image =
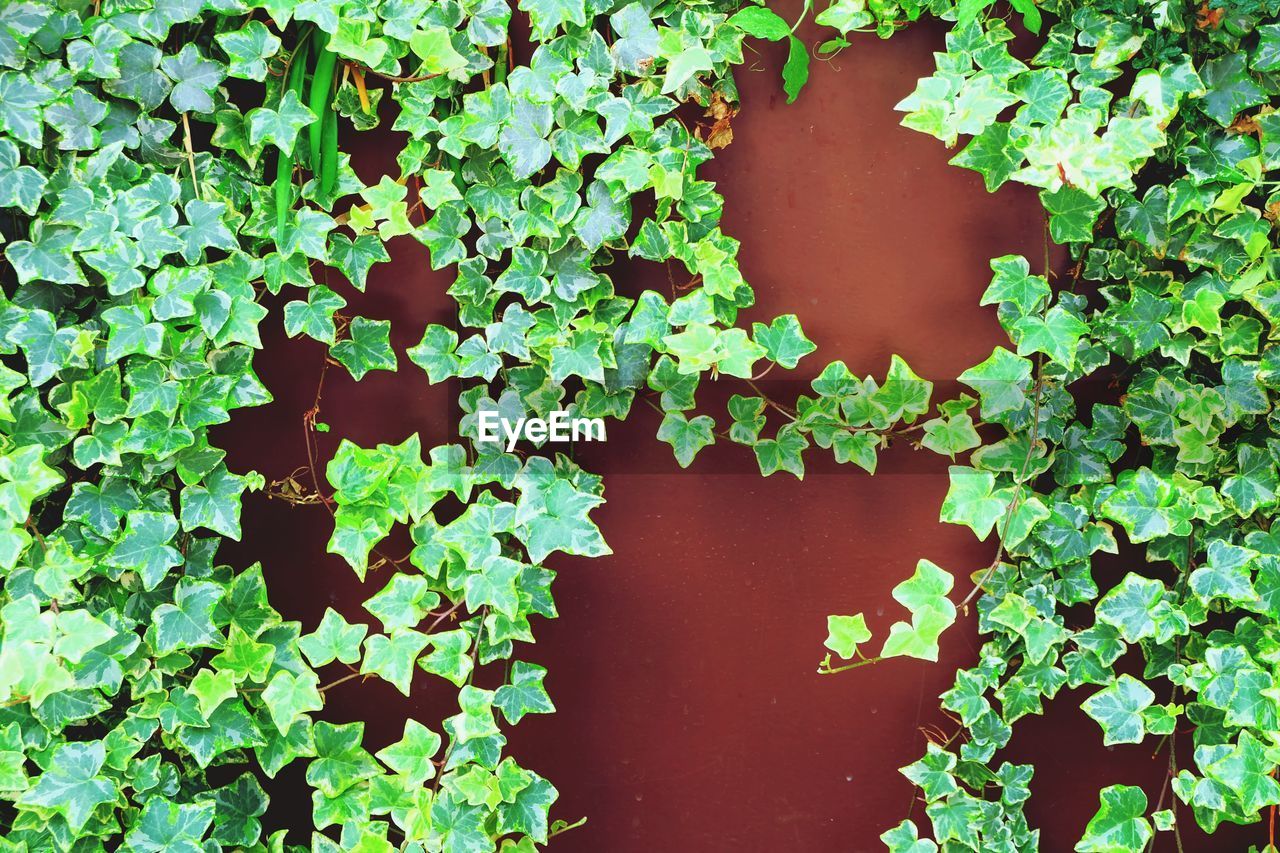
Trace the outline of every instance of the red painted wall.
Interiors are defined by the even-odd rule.
[[[590,821],[552,843],[558,851],[836,851],[880,849],[878,834],[921,808],[897,770],[923,752],[922,726],[946,725],[935,699],[978,648],[972,620],[963,620],[945,636],[940,664],[898,660],[833,677],[816,676],[827,613],[864,611],[879,637],[899,615],[888,592],[925,556],[963,578],[989,562],[994,545],[975,542],[967,529],[936,522],[947,484],[945,460],[901,446],[885,454],[874,479],[816,456],[807,479],[759,478],[743,447],[717,445],[682,472],[654,436],[659,416],[640,405],[631,420],[610,427],[608,444],[580,449],[581,464],[606,476],[607,505],[594,514],[616,555],[598,560],[556,559],[559,620],[534,625],[540,642],[519,654],[550,668],[546,685],[560,712],[526,719],[512,733],[512,752],[560,788],[555,817]],[[744,110],[734,122],[735,140],[706,170],[727,198],[723,229],[743,242],[741,266],[759,299],[747,322],[794,311],[820,349],[797,372],[806,380],[832,359],[843,359],[856,374],[883,374],[891,353],[900,353],[924,377],[943,383],[1005,342],[992,310],[978,307],[992,256],[1022,252],[1039,268],[1045,251],[1038,201],[1021,187],[987,195],[977,175],[946,164],[951,154],[933,139],[900,127],[892,108],[931,68],[942,30],[918,24],[884,43],[867,36],[829,65],[819,62],[799,103],[784,105],[777,73],[782,58],[767,45],[754,70],[739,73]],[[1097,788],[1120,781],[1158,791],[1165,765],[1145,747],[1102,748],[1097,727],[1075,708],[1083,696],[1064,691],[1048,717],[1020,721],[1009,758],[1038,764],[1029,811],[1048,851],[1068,850],[1097,806]],[[386,583],[377,573],[362,587],[342,560],[323,553],[332,523],[319,507],[294,507],[256,495],[246,502],[243,544],[226,546],[224,560],[263,560],[276,607],[311,631],[327,605],[366,620],[358,604]],[[373,373],[357,385],[341,368],[329,371],[319,419],[333,426],[321,444],[326,460],[342,435],[366,445],[419,432],[426,446],[453,439],[453,387],[433,387],[404,357],[400,374]],[[219,437],[232,448],[231,465],[277,479],[306,464],[301,419],[313,400],[323,352],[313,341],[286,341],[276,319],[257,365],[276,402],[238,415]],[[392,263],[374,268],[366,296],[332,282],[362,315],[393,320],[393,342],[402,355],[429,322],[452,323],[448,272],[431,272],[425,250],[405,236],[391,243]],[[326,716],[338,721],[368,720],[370,747],[397,740],[408,715],[435,726],[456,692],[420,672],[410,700],[381,682],[350,683],[330,691]],[[309,826],[307,792],[295,768],[276,786],[270,819]],[[373,133],[350,140],[366,182],[393,168],[394,134]],[[624,292],[671,286],[658,266],[624,263],[615,274]],[[1233,850],[1266,840],[1258,827],[1206,841],[1184,833],[1188,850]],[[709,399],[743,390],[724,382]],[[1166,835],[1154,849],[1173,849]]]

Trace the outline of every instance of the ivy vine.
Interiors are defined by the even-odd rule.
[[[717,228],[722,200],[694,169],[712,155],[707,139],[674,115],[690,99],[722,122],[736,100],[728,68],[742,61],[742,32],[713,4],[522,3],[533,38],[512,45],[510,5],[496,0],[473,2],[103,2],[12,2],[0,10],[0,206],[4,207],[3,395],[0,690],[6,849],[266,849],[301,840],[263,827],[267,780],[302,759],[313,800],[311,849],[528,850],[569,826],[548,820],[556,789],[505,754],[504,726],[552,709],[539,665],[513,658],[516,643],[532,641],[531,616],[554,617],[547,555],[608,553],[589,512],[601,503],[602,482],[564,457],[506,453],[477,441],[423,448],[417,438],[366,449],[344,441],[321,475],[313,433],[325,430],[319,404],[305,414],[311,486],[230,472],[207,432],[236,409],[271,399],[251,367],[267,295],[292,294],[281,310],[286,332],[318,339],[353,378],[398,367],[386,321],[344,315],[345,297],[314,277],[322,266],[360,290],[391,238],[408,233],[428,247],[433,267],[456,266],[460,327],[429,326],[408,356],[433,380],[464,379],[464,411],[543,412],[562,404],[583,415],[623,416],[647,383],[663,391],[666,436],[691,460],[685,415],[702,372],[747,376],[762,357],[791,363],[811,347],[791,316],[749,335],[730,326],[752,295],[735,268],[736,243]],[[333,513],[332,553],[387,580],[363,608],[378,624],[330,609],[310,632],[271,607],[261,569],[217,563],[220,537],[239,538],[242,492],[259,488]],[[360,723],[336,725],[314,718],[333,686],[375,676],[408,693],[419,670],[456,692],[458,711],[435,729],[410,719],[401,740],[372,755]],[[395,129],[408,135],[394,175],[365,187],[338,146],[338,127],[373,128],[389,92]],[[682,298],[617,296],[604,269],[619,250],[654,260],[680,259],[696,281]],[[409,525],[415,548],[398,558],[379,546],[396,524]],[[632,198],[647,191],[657,208],[632,232]],[[477,686],[476,672],[500,660],[493,689]]]
[[[1276,675],[1280,550],[1269,530],[1280,487],[1270,394],[1276,390],[1274,220],[1280,26],[1265,2],[1183,8],[1167,2],[1013,3],[1021,24],[1043,34],[1035,56],[1014,57],[1009,25],[983,2],[836,0],[815,19],[840,31],[821,50],[844,50],[855,31],[891,32],[928,12],[953,23],[936,71],[899,105],[906,125],[953,145],[970,136],[954,163],[980,172],[990,190],[1012,180],[1041,188],[1049,237],[1073,250],[1066,279],[1019,257],[997,258],[983,304],[995,304],[1011,342],[959,377],[974,393],[934,404],[931,385],[895,355],[882,381],[830,363],[798,400],[770,400],[755,381],[814,352],[794,315],[740,326],[754,295],[736,266],[738,242],[719,229],[723,200],[696,169],[729,140],[745,36],[789,42],[783,86],[794,100],[807,79],[810,51],[775,12],[732,2],[519,0],[531,36],[512,40],[512,7],[502,0],[90,1],[6,3],[0,16],[0,196],[4,297],[0,304],[0,777],[5,849],[273,849],[302,840],[263,827],[267,780],[302,759],[313,802],[312,850],[529,850],[570,826],[549,820],[555,787],[505,753],[507,727],[552,708],[538,664],[516,657],[538,617],[555,617],[548,555],[609,553],[590,512],[603,502],[603,482],[562,455],[510,451],[477,435],[479,413],[624,418],[637,402],[662,412],[658,434],[684,467],[717,439],[750,446],[762,472],[801,475],[813,446],[874,472],[877,451],[898,440],[957,459],[941,518],[996,544],[959,606],[975,605],[987,644],[941,700],[962,727],[903,772],[922,791],[932,841],[909,819],[883,836],[891,851],[1035,849],[1039,838],[1024,816],[1033,768],[993,760],[1018,720],[1068,685],[1098,687],[1084,705],[1110,744],[1162,738],[1172,781],[1153,806],[1139,788],[1109,786],[1077,850],[1143,850],[1156,830],[1178,832],[1181,802],[1202,826],[1254,821],[1280,801]],[[288,334],[316,338],[353,378],[398,367],[388,322],[343,314],[347,299],[315,277],[323,266],[361,290],[389,240],[405,234],[427,246],[433,268],[454,267],[458,327],[428,326],[407,356],[434,382],[461,382],[460,441],[425,448],[418,437],[365,449],[345,440],[321,473],[313,433],[325,430],[319,403],[305,414],[311,481],[279,485],[229,470],[207,430],[271,396],[251,367],[266,296],[289,292],[280,317]],[[271,608],[261,569],[217,563],[220,537],[239,538],[242,492],[261,488],[332,514],[331,550],[382,587],[363,607],[378,625],[331,608],[310,632]],[[858,651],[872,636],[864,616],[831,616],[826,673],[902,655],[937,660],[939,637],[957,618],[953,575],[925,559],[893,595],[908,611],[873,658]],[[435,729],[410,719],[399,742],[370,754],[362,726],[317,720],[330,687],[375,676],[410,694],[419,670],[457,694],[457,712]],[[394,175],[364,186],[337,142],[386,120],[406,135]],[[668,265],[672,292],[616,293],[608,269],[620,254]],[[1146,545],[1148,564],[1099,590],[1089,561],[1127,542]],[[725,428],[698,407],[696,390],[705,377],[739,383]],[[1078,410],[1071,385],[1097,373],[1123,385],[1113,400]],[[406,525],[415,547],[397,557],[383,540]],[[1193,754],[1176,754],[1178,728],[1192,729]],[[1131,646],[1142,656],[1141,671],[1116,666]],[[208,770],[226,764],[235,781],[213,785]],[[1066,610],[1091,604],[1087,625]]]
[[[1280,201],[1267,174],[1277,167],[1280,34],[1275,3],[1041,3],[1049,24],[1034,55],[1014,57],[1009,26],[978,3],[884,5],[838,0],[817,17],[842,32],[874,28],[885,34],[926,12],[954,21],[934,72],[898,105],[904,124],[951,145],[970,137],[951,162],[980,173],[990,191],[1011,180],[1040,188],[1049,236],[1072,250],[1068,275],[1033,274],[1026,258],[997,258],[982,303],[994,305],[1012,344],[958,377],[977,394],[939,405],[945,414],[978,410],[982,436],[964,464],[953,466],[940,520],[966,526],[996,547],[992,562],[976,570],[961,606],[975,605],[985,644],[941,700],[958,727],[903,771],[925,800],[925,837],[910,819],[881,836],[891,851],[1035,849],[1041,840],[1022,810],[1031,793],[1034,767],[996,760],[1019,718],[1039,712],[1064,687],[1090,689],[1082,710],[1098,723],[1104,744],[1152,742],[1168,764],[1168,780],[1154,799],[1130,784],[1108,785],[1076,851],[1141,851],[1167,831],[1181,850],[1180,824],[1190,818],[1210,833],[1223,823],[1256,823],[1280,805],[1277,664],[1280,647],[1280,549],[1271,529],[1280,490],[1274,400],[1277,389],[1275,223]],[[873,637],[862,615],[830,617],[827,647],[848,665],[826,659],[819,671],[832,672],[903,654],[937,660],[937,637],[955,618],[950,574],[923,560],[914,576],[893,590],[911,618],[892,625],[879,656],[867,658],[857,647]],[[1091,557],[1129,546],[1147,559],[1099,588]],[[1104,402],[1077,403],[1075,388],[1085,377],[1105,377],[1112,391]]]

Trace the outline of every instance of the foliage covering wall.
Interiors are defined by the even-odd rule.
[[[959,727],[904,771],[928,806],[883,836],[891,851],[1036,849],[1040,840],[1023,813],[1035,769],[994,759],[1020,717],[1040,712],[1063,686],[1092,685],[1085,707],[1107,744],[1148,741],[1168,757],[1171,784],[1152,800],[1138,788],[1110,785],[1077,850],[1142,850],[1157,831],[1258,820],[1279,802],[1280,543],[1269,529],[1280,492],[1272,400],[1280,385],[1274,171],[1280,164],[1280,23],[1267,3],[1185,6],[1169,2],[903,4],[842,0],[809,14],[836,31],[816,55],[857,48],[855,33],[889,34],[925,13],[952,22],[936,71],[899,104],[906,125],[959,148],[954,163],[980,172],[990,190],[1012,180],[1041,188],[1048,237],[1072,249],[1070,276],[1050,276],[1045,258],[997,257],[982,303],[995,306],[1010,342],[958,377],[972,392],[944,401],[897,356],[879,381],[832,362],[798,400],[767,399],[753,382],[767,370],[790,370],[815,350],[793,315],[739,325],[754,296],[735,264],[739,243],[719,228],[722,199],[696,172],[728,138],[745,38],[788,42],[783,89],[801,97],[813,51],[776,12],[725,1],[501,0],[20,2],[0,7],[0,195],[4,296],[0,304],[0,816],[3,850],[200,850],[309,844],[314,849],[529,850],[567,827],[549,821],[556,788],[506,753],[506,731],[528,714],[555,710],[527,650],[537,618],[555,617],[548,555],[609,553],[590,513],[603,502],[603,481],[561,455],[514,452],[474,438],[479,411],[623,417],[637,404],[662,410],[661,438],[684,467],[714,441],[742,444],[764,473],[803,476],[805,455],[822,451],[871,471],[886,444],[905,441],[956,460],[941,518],[993,543],[990,565],[941,567],[925,561],[893,593],[907,611],[872,658],[858,650],[872,639],[861,614],[831,616],[825,673],[905,655],[933,660],[959,606],[976,606],[986,645],[941,700]],[[208,429],[271,396],[252,371],[263,321],[318,340],[352,377],[399,368],[386,322],[346,315],[344,298],[315,279],[324,266],[361,288],[389,238],[409,234],[428,247],[433,268],[456,268],[457,327],[428,326],[408,357],[432,382],[461,381],[461,442],[342,447],[289,496],[333,515],[332,552],[386,582],[360,615],[329,610],[313,631],[279,616],[258,567],[219,564],[219,539],[240,536],[240,495],[267,486],[258,474],[229,471]],[[323,722],[324,692],[341,681],[379,677],[408,695],[417,670],[457,696],[457,711],[435,729],[410,719],[399,742],[370,754],[361,725]],[[268,780],[294,760],[305,763],[316,834],[309,840],[263,825]],[[337,140],[382,121],[407,135],[396,173],[365,187]],[[671,264],[689,278],[677,298],[615,293],[608,267],[620,255]],[[1100,590],[1089,561],[1126,541],[1143,547],[1149,561]],[[724,417],[697,407],[698,384],[712,377],[741,384]],[[1095,375],[1118,386],[1109,402],[1078,406],[1072,385]],[[1035,51],[1012,53],[1009,18],[1035,33]],[[401,524],[415,545],[402,555],[383,542]],[[502,674],[496,690],[473,683],[483,666]],[[277,293],[287,300],[278,318],[260,304]]]

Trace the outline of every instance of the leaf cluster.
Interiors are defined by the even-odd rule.
[[[1049,238],[1069,245],[1074,263],[1065,279],[1034,275],[1023,257],[995,258],[983,304],[994,304],[1011,343],[959,377],[976,395],[983,429],[981,445],[952,470],[940,520],[965,525],[996,548],[992,563],[974,572],[978,627],[986,637],[976,665],[959,671],[941,705],[961,723],[954,736],[902,771],[924,795],[929,839],[909,820],[882,836],[892,851],[1031,849],[1040,841],[1024,812],[1034,768],[996,760],[1020,717],[1039,713],[1064,688],[1088,688],[1083,710],[1098,723],[1104,744],[1154,743],[1169,763],[1172,808],[1153,811],[1143,790],[1116,783],[1100,792],[1101,808],[1075,846],[1080,851],[1137,851],[1187,818],[1211,832],[1223,823],[1253,823],[1280,801],[1277,651],[1280,647],[1280,554],[1271,528],[1280,491],[1275,414],[1276,216],[1273,110],[1280,96],[1277,11],[1262,4],[1193,11],[1166,5],[1042,3],[1050,22],[1030,60],[1011,55],[1009,27],[966,4],[927,10],[953,22],[935,71],[898,105],[905,125],[953,145],[968,138],[952,163],[978,171],[991,191],[1010,181],[1039,188]],[[860,617],[833,617],[828,648],[847,658],[872,634]],[[1145,557],[1116,578],[1094,570],[1094,556],[1108,552]],[[1119,388],[1105,402],[1077,403],[1083,380],[1108,381]],[[1191,753],[1179,752],[1175,732],[1190,732]]]

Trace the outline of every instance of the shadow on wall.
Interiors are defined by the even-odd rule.
[[[714,472],[752,470],[743,447],[716,445],[683,472],[655,437],[659,416],[641,405],[629,421],[611,425],[606,445],[583,445],[576,458],[589,470],[606,472],[606,504],[595,516],[616,555],[596,560],[556,559],[559,619],[534,626],[539,641],[519,655],[549,668],[546,684],[559,713],[526,718],[512,733],[511,751],[561,790],[553,817],[590,822],[555,840],[555,851],[649,852],[658,843],[673,851],[876,851],[880,833],[921,808],[897,769],[922,754],[924,725],[951,730],[935,699],[978,646],[971,619],[950,630],[939,665],[901,659],[832,678],[815,675],[828,613],[864,611],[879,637],[899,615],[888,591],[924,556],[963,578],[989,562],[992,546],[936,519],[947,485],[945,460],[898,447],[885,454],[875,478],[820,462],[807,480]],[[1039,202],[1022,187],[987,195],[978,175],[947,165],[950,154],[934,140],[900,127],[892,106],[932,69],[942,30],[919,23],[886,43],[867,37],[829,65],[815,62],[812,82],[795,105],[785,106],[777,76],[783,57],[766,44],[754,70],[737,75],[745,109],[733,122],[735,141],[705,171],[727,198],[723,229],[743,242],[741,264],[759,299],[746,321],[795,312],[819,348],[797,371],[804,380],[838,358],[859,375],[884,373],[891,353],[899,353],[925,378],[947,381],[1006,341],[991,310],[978,307],[993,256],[1019,252],[1040,268],[1045,252]],[[432,385],[403,355],[430,322],[454,324],[449,271],[431,272],[425,248],[403,236],[390,244],[391,262],[373,269],[366,295],[332,282],[360,315],[391,319],[401,373],[373,373],[357,385],[339,368],[328,372],[319,419],[333,428],[321,438],[321,470],[342,436],[367,446],[420,433],[426,447],[454,438],[456,388]],[[1099,787],[1120,780],[1158,790],[1164,767],[1141,749],[1105,750],[1097,729],[1065,694],[1046,720],[1026,721],[1010,760],[1038,759],[1029,812],[1047,851],[1067,850],[1096,808]],[[385,583],[385,568],[362,586],[342,559],[324,553],[332,522],[319,506],[291,506],[256,494],[246,499],[243,544],[228,543],[221,556],[238,564],[262,558],[276,607],[311,631],[328,605],[366,622],[360,603]],[[257,369],[277,400],[241,414],[218,434],[234,470],[257,469],[271,481],[306,468],[301,417],[313,404],[324,351],[313,341],[285,341],[277,319]],[[330,691],[325,716],[336,721],[366,720],[371,750],[398,739],[410,715],[435,727],[456,694],[420,672],[409,700],[383,682],[352,682]],[[349,140],[366,183],[394,169],[397,134],[381,130]],[[297,767],[275,787],[269,819],[309,827],[307,791]],[[622,263],[614,272],[619,290],[671,289],[665,273],[652,265]],[[1184,832],[1188,850],[1240,849],[1265,840],[1256,828],[1199,842]],[[722,383],[711,399],[739,390]]]

